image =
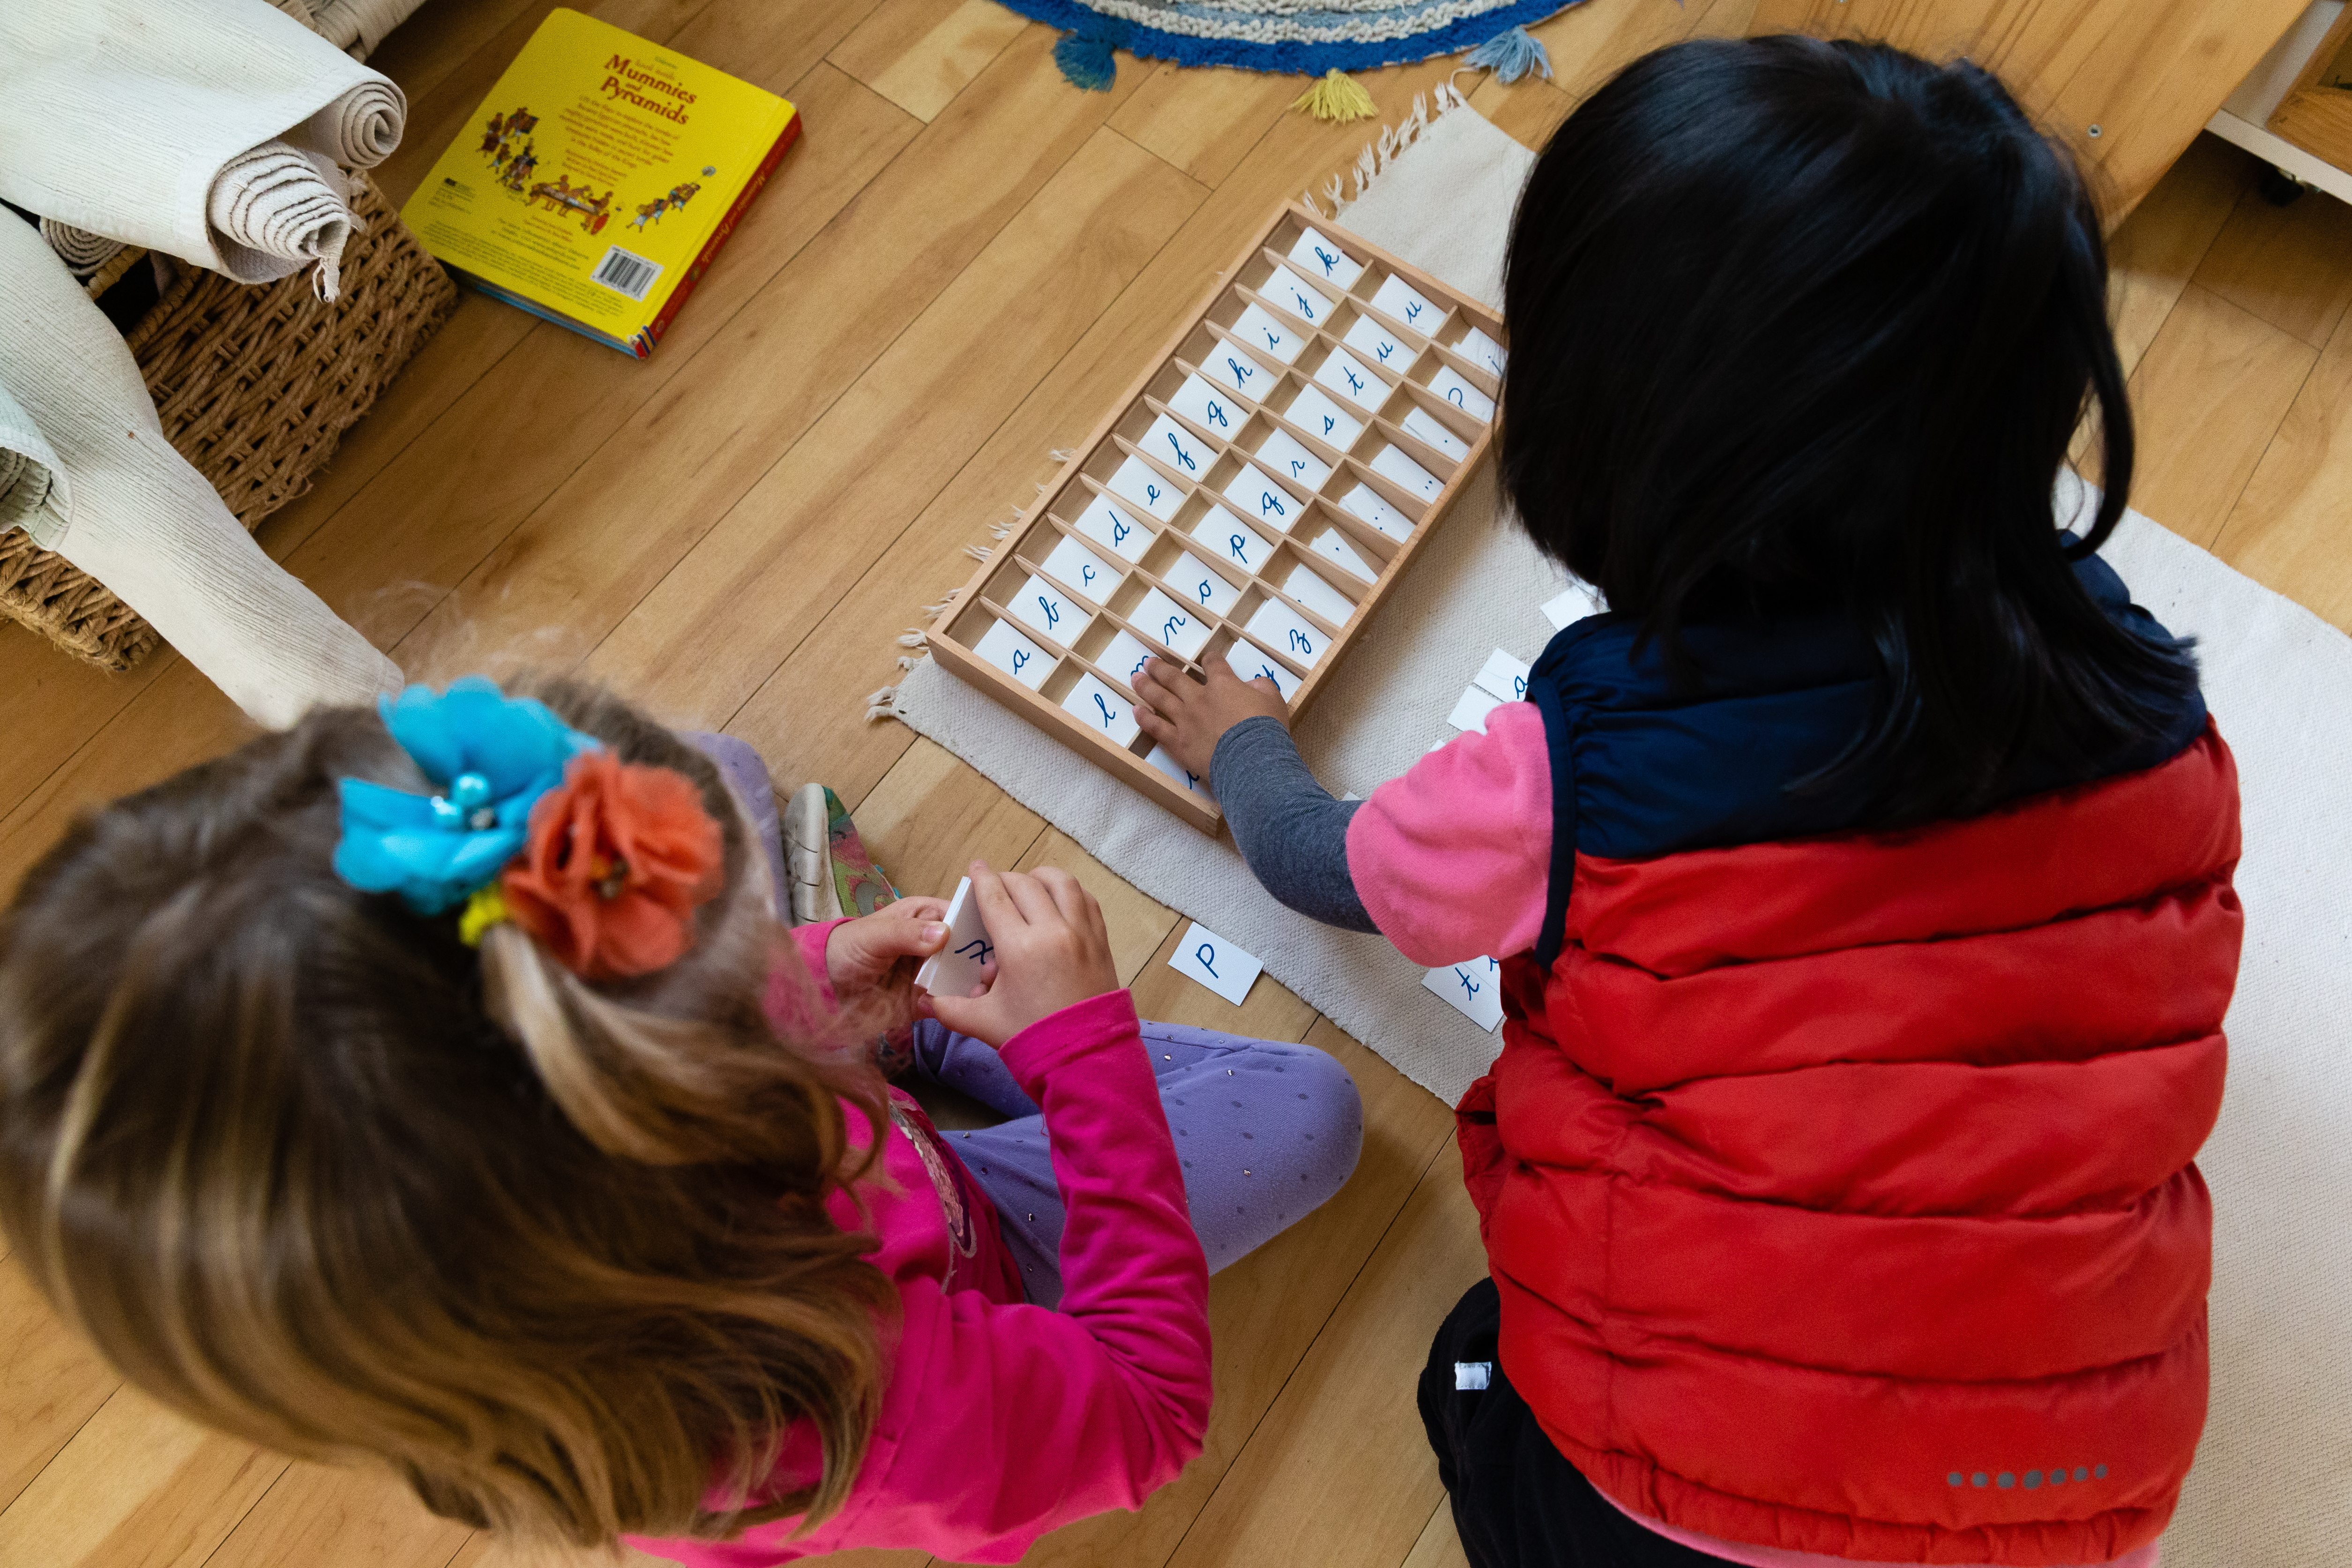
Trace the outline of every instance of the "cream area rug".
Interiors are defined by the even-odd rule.
[[[2201,1160],[2216,1207],[2212,1406],[2204,1443],[2163,1552],[2167,1568],[2307,1568],[2352,1559],[2352,638],[2135,512],[2103,552],[2159,619],[2199,638],[2207,699],[2242,767],[2245,851],[2237,881],[2249,921],[2239,988],[2228,1021],[2233,1056],[2223,1115]],[[1140,889],[1259,956],[1271,975],[1450,1103],[1491,1061],[1499,1042],[1422,987],[1423,973],[1378,938],[1335,931],[1294,916],[1261,891],[1227,842],[1211,843],[926,660],[898,688],[897,712],[1044,816]],[[1553,632],[1538,607],[1568,586],[1497,507],[1490,467],[1418,558],[1297,729],[1302,752],[1328,788],[1367,794],[1453,732],[1445,716],[1496,646],[1531,660]],[[1482,299],[1496,302],[1507,223],[1533,155],[1466,108],[1447,106],[1339,216],[1346,226]],[[2088,491],[2069,482],[2063,503],[2087,505]]]

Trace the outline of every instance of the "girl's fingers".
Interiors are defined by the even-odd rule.
[[[1025,921],[1032,924],[1055,922],[1059,917],[1055,900],[1038,879],[1036,874],[1006,873],[1004,879],[1009,895],[1020,909]]]
[[[1034,875],[1049,894],[1062,920],[1074,928],[1082,931],[1088,928],[1087,905],[1092,902],[1083,887],[1073,876],[1058,868],[1045,867]]]
[[[983,861],[974,860],[970,868],[972,895],[979,906],[983,924],[991,932],[1002,937],[1026,922],[1006,888],[1007,879],[991,870]]]
[[[918,896],[900,899],[886,908],[888,912],[908,920],[933,921],[943,920],[947,910],[947,901],[934,897]]]

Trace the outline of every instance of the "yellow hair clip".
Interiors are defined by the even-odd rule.
[[[459,921],[458,933],[463,942],[469,947],[478,947],[486,932],[490,927],[509,921],[510,914],[500,882],[494,880],[474,892],[466,902]]]

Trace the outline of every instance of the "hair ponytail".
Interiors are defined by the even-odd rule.
[[[496,925],[467,947],[454,911],[432,917],[338,876],[339,780],[414,792],[424,778],[373,711],[329,710],[84,819],[26,876],[0,923],[0,1217],[37,1284],[135,1384],[194,1418],[301,1458],[389,1465],[436,1511],[517,1538],[595,1547],[623,1533],[725,1537],[757,1521],[837,1510],[863,1464],[882,1396],[882,1338],[898,1295],[869,1261],[851,1186],[879,1148],[885,1105],[878,1079],[832,1034],[778,1032],[761,1005],[774,979],[798,971],[748,868],[748,834],[712,764],[666,730],[593,688],[543,685],[547,705],[626,762],[676,769],[699,789],[723,832],[724,889],[695,909],[686,953],[656,973],[590,983],[517,927]],[[805,1474],[776,1473],[788,1437],[802,1421],[821,1439],[822,1463]]]

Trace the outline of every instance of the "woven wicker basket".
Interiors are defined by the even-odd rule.
[[[367,411],[400,368],[454,309],[457,289],[374,185],[363,176],[352,207],[367,223],[343,253],[341,299],[331,304],[318,300],[306,273],[261,287],[242,286],[211,271],[189,268],[127,337],[172,445],[211,482],[247,530],[309,489],[347,429]],[[128,670],[158,646],[155,631],[93,579],[14,529],[0,536],[0,610],[76,657],[111,670]]]

